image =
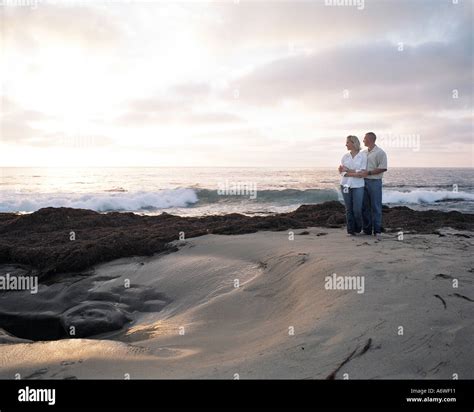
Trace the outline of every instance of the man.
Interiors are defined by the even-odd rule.
[[[382,181],[383,175],[387,170],[387,155],[382,149],[375,144],[376,136],[373,132],[367,132],[362,142],[368,149],[364,151],[367,155],[367,167],[366,171],[362,173],[365,179],[364,199],[363,208],[363,230],[366,235],[375,235],[377,240],[381,240],[382,218]]]

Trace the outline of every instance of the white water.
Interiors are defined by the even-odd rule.
[[[261,214],[294,210],[302,204],[312,204],[341,199],[338,171],[330,169],[284,169],[195,168],[172,169],[168,168],[90,169],[54,169],[2,168],[0,178],[0,212],[32,212],[45,207],[68,207],[89,209],[101,212],[108,211],[130,211],[148,214],[166,212],[184,215],[204,215],[236,212],[240,213]],[[415,209],[433,208],[441,210],[457,210],[474,213],[474,169],[391,169],[384,177],[383,203],[390,205],[406,205]],[[255,199],[246,194],[234,195],[218,195],[217,188],[224,183],[251,183],[257,190]]]

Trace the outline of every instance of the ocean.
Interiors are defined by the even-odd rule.
[[[90,209],[101,212],[119,211],[153,215],[164,212],[185,216],[194,216],[233,213],[252,215],[261,215],[291,211],[303,204],[316,204],[331,200],[342,200],[339,188],[339,176],[336,170],[328,168],[184,168],[0,168],[0,212],[30,213],[45,207],[66,207]],[[431,209],[474,213],[474,168],[392,168],[384,175],[383,203],[389,206],[402,205],[418,210]]]

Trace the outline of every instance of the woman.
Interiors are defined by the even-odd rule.
[[[362,210],[364,194],[364,175],[367,165],[367,156],[366,152],[361,152],[360,143],[359,139],[355,136],[349,135],[346,139],[346,147],[349,152],[343,156],[339,170],[341,174],[341,189],[346,209],[347,233],[353,236],[362,231]]]

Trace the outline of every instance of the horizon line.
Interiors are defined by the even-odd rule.
[[[15,168],[22,168],[26,169],[30,168],[45,169],[117,169],[144,168],[171,168],[182,169],[191,168],[212,169],[225,168],[232,169],[230,168],[251,169],[319,169],[338,168],[335,166],[181,166],[183,165],[177,166],[4,166],[0,165],[0,169]],[[426,169],[470,169],[474,168],[474,164],[470,166],[395,166],[389,167],[388,171],[391,169],[405,169],[409,168]]]

